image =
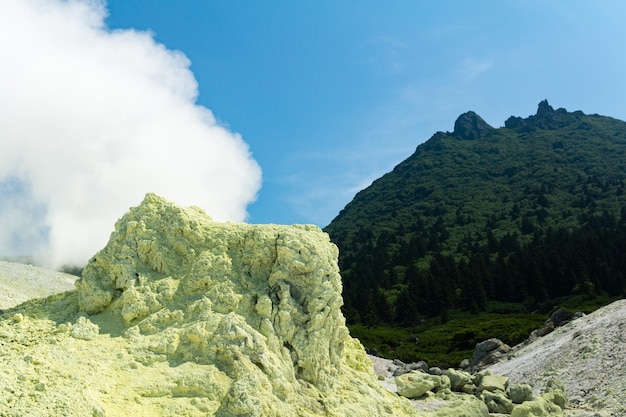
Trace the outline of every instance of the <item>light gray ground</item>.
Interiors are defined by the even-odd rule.
[[[2,261],[0,261],[0,309],[7,309],[33,298],[39,298],[58,293],[74,289],[74,283],[77,277],[59,272],[53,271],[24,264]]]
[[[566,415],[571,416],[626,416],[626,300],[619,300],[591,314],[575,320],[526,346],[516,349],[509,360],[496,364],[488,368],[494,373],[508,376],[512,383],[526,382],[531,384],[536,391],[543,390],[548,379],[557,378],[564,383],[573,410]]]

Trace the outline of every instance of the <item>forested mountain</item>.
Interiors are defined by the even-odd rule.
[[[467,112],[456,120],[453,132],[439,132],[416,149],[415,153],[357,195],[325,229],[340,249],[339,261],[344,283],[345,312],[349,322],[383,323],[410,325],[421,317],[444,316],[452,309],[474,311],[536,309],[556,298],[576,294],[626,295],[626,122],[608,117],[553,109],[545,100],[539,103],[537,114],[525,118],[510,117],[502,128],[493,128],[474,112]]]

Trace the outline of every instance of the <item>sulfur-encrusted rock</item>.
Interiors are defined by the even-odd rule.
[[[556,379],[552,379],[547,382],[546,386],[546,390],[542,396],[548,400],[558,405],[561,409],[565,409],[567,406],[569,401],[565,392],[565,387],[562,381]]]
[[[513,403],[506,395],[503,391],[498,390],[496,391],[483,391],[480,395],[480,399],[488,406],[489,412],[493,413],[510,414],[514,406]]]
[[[505,392],[508,386],[508,377],[503,376],[494,374],[488,371],[482,373],[476,374],[474,378],[474,382],[478,387],[478,391],[500,391]]]
[[[427,374],[419,371],[411,371],[409,372],[395,377],[395,379],[399,395],[412,399],[421,397],[430,391],[435,391],[443,386],[442,378],[439,376]]]
[[[71,327],[70,331],[70,335],[76,339],[89,340],[93,340],[99,333],[99,326],[93,323],[83,316],[80,316],[76,321]]]
[[[540,396],[534,400],[526,401],[518,405],[515,405],[511,413],[511,417],[559,417],[564,415],[563,412],[568,402],[563,383],[557,380],[550,380],[547,384],[545,392]]]
[[[451,390],[456,391],[462,392],[464,386],[468,384],[472,381],[472,375],[468,372],[461,370],[457,370],[452,368],[448,368],[444,373],[449,378],[451,385]]]
[[[529,384],[522,383],[518,384],[510,385],[508,389],[508,394],[512,402],[516,404],[520,404],[525,401],[529,401],[533,399],[533,395],[532,388]]]
[[[559,406],[541,396],[536,399],[531,401],[527,401],[519,405],[515,405],[511,413],[511,417],[559,417],[563,416],[563,411]]]
[[[185,403],[185,415],[204,414],[220,416],[248,415],[252,416],[393,415],[418,415],[409,402],[382,388],[360,343],[350,337],[341,310],[341,283],[337,263],[337,249],[320,229],[314,226],[288,226],[217,223],[198,208],[181,208],[153,194],[148,194],[140,206],[133,208],[118,222],[107,246],[91,259],[77,284],[79,309],[93,316],[106,318],[106,323],[120,323],[122,336],[129,341],[131,351],[142,366],[153,367],[164,361],[175,367],[190,364],[206,368],[200,375],[211,375],[196,381],[191,373],[181,380],[150,385],[142,396],[199,396],[208,400]],[[109,415],[106,404],[101,407]]]
[[[465,395],[461,396],[456,396],[450,400],[448,405],[444,408],[439,409],[431,414],[427,415],[430,417],[489,417],[489,411],[487,405],[476,397],[469,395]]]

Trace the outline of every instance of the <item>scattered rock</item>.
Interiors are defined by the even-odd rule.
[[[511,412],[511,417],[556,417],[563,416],[563,410],[557,405],[543,397],[540,397],[531,401],[527,401],[514,407]]]
[[[467,370],[471,367],[471,363],[469,359],[465,359],[460,362],[458,367],[463,370]]]
[[[488,409],[490,413],[510,414],[514,407],[513,403],[507,396],[505,392],[498,390],[493,391],[484,391],[480,393],[479,398],[486,404]]]
[[[472,375],[465,371],[461,370],[457,370],[450,368],[443,373],[449,378],[452,390],[460,392],[464,386],[472,382]]]
[[[524,405],[514,413],[519,416],[530,417],[550,417],[562,414],[568,403],[563,384],[557,381],[549,382],[539,400],[533,398],[532,388],[527,384],[520,384],[509,386],[509,381],[506,376],[498,375],[486,370],[473,375],[468,372],[457,369],[447,369],[440,375],[434,375],[420,371],[413,371],[395,377],[395,391],[400,395],[409,398],[418,409],[424,412],[429,412],[428,416],[504,416],[512,414],[519,405]],[[385,360],[377,358],[378,362]],[[378,369],[382,369],[379,363]]]
[[[471,369],[478,370],[484,368],[484,367],[497,361],[506,355],[512,348],[497,338],[492,338],[476,344],[471,364]]]
[[[460,391],[466,394],[469,394],[474,395],[478,392],[478,388],[475,384],[471,383],[463,385],[463,386]]]
[[[412,363],[406,364],[398,360],[394,360],[394,364],[397,365],[397,369],[394,372],[393,376],[398,376],[415,370],[424,372],[428,372],[429,368],[427,363],[423,361],[420,361]]]
[[[464,396],[456,396],[451,398],[445,408],[441,408],[428,415],[434,417],[489,417],[489,410],[485,403],[479,399],[473,396],[466,395]]]
[[[531,334],[531,338],[534,339],[537,337],[542,337],[550,333],[555,329],[564,325],[568,323],[573,320],[577,319],[584,316],[583,312],[570,313],[560,308],[554,312],[544,324],[543,328],[538,330]]]
[[[439,376],[443,374],[443,370],[441,368],[437,367],[430,367],[427,372],[432,375],[434,375]]]
[[[430,391],[436,391],[443,386],[442,379],[438,376],[428,374],[418,371],[411,371],[395,378],[398,391],[398,394],[407,398],[412,399],[421,397]]]
[[[366,346],[365,350],[368,355],[373,355],[371,356],[379,357],[381,356],[378,351],[377,349],[373,348],[367,348]]]
[[[532,388],[529,384],[525,383],[510,385],[508,389],[508,394],[512,402],[516,404],[520,404],[526,401],[529,401],[533,399],[533,395]]]
[[[91,322],[88,318],[82,316],[77,319],[76,323],[71,326],[70,333],[71,336],[77,339],[86,340],[93,340],[99,333],[99,326],[96,324]]]
[[[555,327],[561,326],[571,321],[576,315],[572,313],[570,313],[560,308],[553,313],[551,315],[548,320],[553,323]]]
[[[495,375],[488,371],[484,373],[480,373],[475,375],[473,379],[474,384],[477,385],[479,392],[488,391],[494,392],[499,391],[505,392],[508,386],[508,377],[499,375]]]
[[[544,325],[544,327],[540,329],[536,332],[537,337],[542,337],[552,332],[556,327],[553,321],[548,320]]]

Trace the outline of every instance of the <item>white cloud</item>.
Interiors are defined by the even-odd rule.
[[[155,42],[151,34],[132,30],[109,30],[104,23],[106,12],[103,2],[91,0],[3,0],[0,5],[0,25],[3,29],[0,46],[3,53],[0,77],[0,183],[22,183],[29,192],[16,197],[0,199],[0,255],[13,255],[16,251],[11,242],[31,241],[42,234],[48,238],[33,245],[48,264],[57,267],[64,263],[83,263],[105,244],[116,220],[131,206],[138,204],[147,192],[154,192],[183,205],[199,205],[217,220],[243,221],[246,217],[246,205],[255,199],[261,180],[260,169],[240,136],[217,124],[211,111],[195,104],[198,83],[189,69],[190,62],[184,55]],[[33,210],[24,210],[19,207],[38,207],[38,216],[33,220]]]

